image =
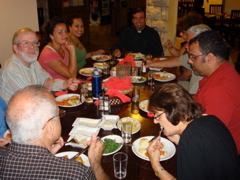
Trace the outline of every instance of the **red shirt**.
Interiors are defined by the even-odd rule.
[[[205,114],[213,115],[217,116],[228,128],[232,135],[236,143],[238,151],[238,154],[240,154],[240,76],[234,68],[234,67],[227,62],[223,63],[217,70],[208,77],[204,77],[199,83],[199,91],[198,89],[195,99],[202,105],[205,110]]]

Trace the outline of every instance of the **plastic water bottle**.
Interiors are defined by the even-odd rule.
[[[92,75],[92,93],[93,99],[98,99],[100,95],[102,92],[102,78],[101,74],[97,68],[94,68]]]

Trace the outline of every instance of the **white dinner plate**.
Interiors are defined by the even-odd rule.
[[[143,100],[145,101],[141,101],[139,104],[139,108],[143,111],[147,113],[149,113],[148,108],[149,100]]]
[[[7,129],[4,134],[3,137],[6,138],[11,139],[11,134],[9,129]]]
[[[162,137],[161,136],[161,141],[164,145],[163,149],[161,150],[166,152],[166,155],[161,155],[160,157],[160,161],[163,161],[171,158],[176,153],[176,149],[173,143],[167,139]],[[133,151],[135,155],[144,160],[145,160],[149,161],[149,157],[148,157],[145,155],[140,153],[139,150],[140,148],[139,143],[141,139],[145,138],[149,140],[150,140],[155,136],[144,136],[146,137],[142,137],[134,141],[132,148],[132,152]]]
[[[132,76],[132,81],[130,82],[135,83],[142,83],[146,82],[147,78],[140,76]]]
[[[115,141],[116,143],[120,143],[121,144],[119,148],[114,151],[110,153],[103,154],[103,156],[107,156],[113,154],[117,152],[121,149],[123,145],[123,141],[122,137],[121,137],[117,135],[108,135],[103,137],[102,136],[101,140],[108,139],[116,140]]]
[[[76,96],[80,97],[80,95],[78,94],[64,94],[66,95],[62,95],[55,98],[55,100],[60,102],[64,100],[70,98],[68,97]],[[84,103],[85,99],[84,96],[82,96],[80,101],[81,102],[75,105],[68,106],[64,105],[57,105],[60,107],[75,107],[80,105]]]
[[[102,62],[107,61],[111,59],[111,56],[107,55],[94,55],[90,58],[93,58],[91,59],[98,62]]]
[[[145,55],[141,53],[130,53],[126,55],[131,56],[133,56],[133,59],[136,60],[141,60],[145,58]]]
[[[79,74],[83,75],[84,76],[88,77],[92,76],[93,70],[93,68],[83,68],[79,70]]]
[[[121,131],[121,127],[122,123],[129,122],[131,122],[133,125],[132,130],[132,134],[134,134],[138,132],[141,128],[141,124],[140,123],[137,119],[130,117],[126,117],[122,118],[118,121],[117,126],[120,131]]]
[[[162,69],[162,67],[149,67],[149,70],[154,71],[161,71]]]
[[[97,63],[93,63],[93,66],[98,68],[101,69],[108,68],[109,66],[109,64],[104,62],[95,62]]]
[[[162,82],[168,82],[174,80],[176,77],[174,74],[165,72],[158,72],[153,74],[153,78],[157,81]],[[162,76],[160,77],[165,77],[165,79],[161,79],[155,76],[160,76],[158,77]]]
[[[71,157],[72,159],[72,157],[78,153],[79,152],[71,151],[65,151],[67,152],[63,152],[55,154],[56,157],[63,157],[67,155],[69,160]],[[90,167],[89,159],[88,158],[85,154],[81,154],[80,156],[82,159],[84,163],[82,163],[86,166]]]

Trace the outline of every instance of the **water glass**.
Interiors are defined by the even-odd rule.
[[[130,143],[132,139],[132,123],[130,122],[125,122],[127,123],[122,123],[121,126],[121,133],[123,140],[124,143]]]
[[[153,75],[154,74],[150,73],[148,75],[148,85],[153,86],[154,84],[154,80]]]
[[[127,154],[122,152],[120,152],[116,153],[113,157],[114,171],[115,178],[120,179],[122,179],[126,177],[127,173],[128,156]]]
[[[81,86],[81,92],[82,96],[86,97],[84,98],[88,97],[88,84],[86,83],[82,83]]]
[[[138,76],[138,67],[132,67],[132,76]]]

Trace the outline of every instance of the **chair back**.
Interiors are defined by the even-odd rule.
[[[240,10],[232,10],[231,13],[230,22],[229,27],[232,28],[238,28],[239,30],[240,26]]]
[[[222,14],[223,10],[223,5],[217,4],[210,4],[209,13],[212,14]]]

